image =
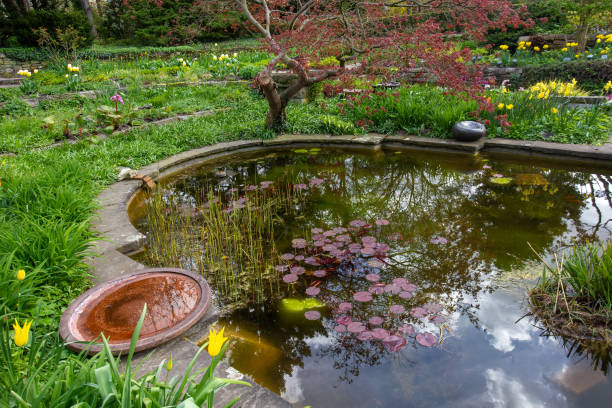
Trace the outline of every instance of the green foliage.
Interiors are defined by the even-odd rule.
[[[42,27],[46,28],[49,33],[55,35],[57,29],[65,30],[70,25],[76,28],[80,35],[84,40],[83,45],[91,45],[93,41],[90,31],[91,27],[84,13],[80,10],[70,11],[41,10],[30,10],[24,16],[8,15],[0,17],[0,45],[5,47],[19,45],[29,47],[33,47],[37,46],[38,37],[33,30]]]
[[[588,90],[601,90],[606,82],[612,78],[612,61],[606,60],[584,61],[572,61],[560,63],[524,67],[520,81],[522,86],[531,85],[541,81],[559,79],[557,80],[570,81],[575,78],[582,88]]]

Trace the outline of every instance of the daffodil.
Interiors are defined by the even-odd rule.
[[[607,91],[611,90],[612,88],[612,81],[608,81],[604,86],[604,90]]]
[[[549,47],[549,45],[545,44],[544,46],[543,44],[543,49],[548,49]]]
[[[233,58],[237,58],[238,55],[235,51],[233,54]]]
[[[569,48],[565,47],[561,49],[561,51],[566,52],[569,50],[567,49]]]
[[[217,356],[220,352],[223,345],[228,338],[223,336],[224,332],[224,327],[218,332],[211,328],[210,331],[209,337],[208,352],[211,357]]]
[[[542,90],[541,92],[538,93],[537,98],[540,99],[544,98],[545,94]]]
[[[554,107],[552,109],[551,107],[551,112],[556,115],[557,113],[558,115],[558,109]]]
[[[36,74],[38,73],[38,69],[34,69],[33,73],[34,71],[34,74]]]
[[[27,342],[29,337],[29,333],[32,322],[32,320],[28,321],[26,320],[22,328],[16,319],[14,325],[13,323],[13,328],[15,332],[14,339],[15,344],[19,347],[24,346]]]
[[[513,108],[513,104],[507,104],[506,107],[507,110],[512,110]]]
[[[499,103],[497,107],[499,108],[497,109],[501,109],[500,110],[504,108],[505,104],[503,103]]]
[[[173,360],[172,355],[171,353],[170,358],[167,364],[166,363],[166,367],[167,371],[171,371],[173,366]]]
[[[529,47],[531,46],[532,42],[526,42],[526,46]]]
[[[534,51],[539,52],[540,51],[540,47],[536,46],[532,49],[534,49]]]
[[[509,48],[508,45],[503,44],[498,47],[503,50],[507,50]]]
[[[216,55],[213,55],[213,61],[217,61],[217,59],[218,59]]]
[[[26,275],[26,274],[25,270],[21,269],[17,271],[17,280],[22,281],[25,279]]]

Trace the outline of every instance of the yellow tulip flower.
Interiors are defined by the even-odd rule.
[[[173,366],[173,360],[172,355],[171,353],[170,358],[167,364],[166,363],[166,367],[167,371],[171,371]]]
[[[567,52],[569,50],[567,49],[569,48],[565,47],[561,49],[563,52]]]
[[[604,89],[606,91],[610,91],[608,90],[612,89],[612,81],[609,81],[605,84]]]
[[[19,347],[23,346],[28,342],[30,328],[33,321],[31,320],[24,323],[23,327],[20,327],[18,322],[15,318],[15,323],[13,324],[13,328],[15,332],[14,339],[15,344]]]
[[[572,45],[572,43],[568,43],[570,42],[566,43],[567,48],[568,47],[571,47]]]
[[[529,47],[531,46],[532,42],[526,42],[526,46]]]
[[[506,107],[507,110],[512,110],[513,108],[513,104],[507,104]]]
[[[541,49],[537,46],[535,46],[534,49],[534,51],[539,52],[540,50]]]
[[[596,41],[597,43],[601,43],[601,39],[598,38]]]
[[[504,45],[500,45],[499,48],[503,50],[507,50],[509,48],[508,45],[502,44]]]
[[[541,92],[538,93],[537,98],[540,99],[544,98],[545,94],[542,90]]]
[[[548,49],[549,47],[546,43],[544,46],[543,44],[543,49]]]
[[[26,274],[25,270],[21,269],[17,271],[17,280],[22,281],[25,279],[26,275]]]
[[[224,327],[218,333],[213,329],[211,327],[209,337],[208,352],[211,357],[217,356],[220,352],[223,345],[228,338],[223,336],[224,332]]]
[[[237,58],[238,55],[235,51],[233,54],[233,58]]]

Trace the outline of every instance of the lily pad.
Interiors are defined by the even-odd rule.
[[[386,329],[382,328],[376,328],[372,330],[372,334],[374,338],[381,340],[382,340],[388,337],[389,335],[388,331]]]
[[[420,318],[427,316],[428,313],[427,310],[421,307],[416,307],[411,310],[410,313],[413,317]]]
[[[327,274],[325,270],[317,270],[313,272],[313,275],[316,277],[322,278],[320,277],[325,277]]]
[[[339,324],[345,325],[345,326],[351,323],[351,318],[348,316],[344,315],[337,318],[336,317],[336,322]]]
[[[383,322],[383,318],[378,316],[373,316],[367,321],[372,325],[373,325],[377,326],[382,324]]]
[[[334,331],[339,332],[337,333],[342,333],[346,332],[347,329],[345,325],[341,324],[334,326]]]
[[[494,177],[490,178],[490,182],[496,184],[500,185],[504,185],[509,184],[512,180],[512,178],[508,177],[501,177],[497,178]]]
[[[348,302],[343,302],[338,305],[337,309],[339,313],[344,313],[350,311],[352,308],[352,304]]]
[[[389,225],[391,223],[388,220],[384,219],[378,219],[380,220],[376,220],[375,223],[376,225],[381,226]]]
[[[402,291],[398,294],[400,298],[405,299],[411,299],[409,298],[413,297],[412,293],[407,291]]]
[[[415,330],[414,331],[414,326],[410,324],[405,324],[399,327],[398,326],[398,331],[405,335],[409,335],[408,336],[413,334]]]
[[[290,253],[286,253],[280,256],[282,257],[279,257],[283,260],[292,260],[294,258],[294,254]]]
[[[380,280],[380,276],[377,274],[372,273],[365,276],[365,279],[371,282],[376,282]]]
[[[365,326],[360,322],[352,322],[347,325],[347,330],[350,332],[354,333],[358,333],[362,332],[366,330]]]
[[[321,317],[321,313],[315,310],[312,310],[305,312],[304,315],[307,320],[319,320]]]
[[[395,352],[399,351],[405,347],[406,345],[406,339],[400,336],[395,335],[391,335],[383,339],[383,344],[387,350],[387,351],[391,352]]]
[[[421,332],[423,333],[418,333],[416,336],[416,341],[420,344],[425,347],[432,347],[436,344],[437,340],[436,336],[431,333],[427,332]]]
[[[321,289],[315,286],[310,286],[306,289],[305,293],[310,296],[314,296],[318,295],[321,291]]]
[[[379,295],[384,293],[384,284],[379,284],[371,286],[368,290],[368,292]]]
[[[282,279],[285,283],[293,283],[297,281],[298,279],[298,275],[293,273],[290,273],[283,276]]]
[[[357,337],[358,340],[365,341],[371,340],[374,337],[372,332],[368,331],[362,331]]]
[[[392,305],[391,307],[390,305],[389,312],[392,314],[398,315],[404,313],[405,309],[404,306],[400,305]]]
[[[359,302],[368,302],[372,300],[372,296],[370,292],[362,291],[358,292],[356,292],[353,296],[354,300],[358,301]]]

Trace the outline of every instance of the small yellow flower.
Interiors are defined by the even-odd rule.
[[[23,346],[27,343],[29,336],[30,327],[32,323],[31,319],[28,323],[27,319],[22,327],[20,327],[18,322],[15,318],[15,323],[13,324],[13,328],[15,332],[14,339],[15,344],[19,347]]]
[[[540,47],[536,46],[532,49],[534,49],[534,51],[539,52],[540,51]]]
[[[507,104],[506,107],[507,110],[512,110],[513,108],[513,104]]]
[[[567,49],[569,48],[565,47],[561,49],[561,51],[566,52],[569,50]]]
[[[183,61],[182,64],[182,66],[186,66],[186,62]]]
[[[167,371],[171,371],[173,366],[173,361],[172,354],[171,352],[170,358],[167,364],[166,363],[166,367]]]
[[[609,81],[605,84],[604,89],[606,91],[610,91],[608,90],[612,89],[612,81]]]
[[[237,58],[238,55],[235,51],[233,54],[233,58]]]
[[[578,43],[577,42],[573,42],[572,45],[574,47],[578,46]]]
[[[519,46],[523,46],[527,43],[524,41],[520,41],[519,44]]]
[[[213,55],[213,60],[216,61],[217,61],[217,56],[215,55]]]
[[[537,98],[540,99],[544,98],[545,94],[542,90],[541,92],[538,93]]]
[[[497,109],[501,109],[500,110],[504,108],[505,104],[504,106],[504,103],[499,103],[497,107],[499,108]]]
[[[64,76],[67,78],[70,76],[67,74]]]
[[[544,46],[543,44],[543,49],[548,49],[549,47],[549,45],[545,44]]]
[[[503,94],[508,93],[508,91],[506,87],[502,87],[502,92]]]
[[[26,275],[26,274],[25,270],[21,269],[17,271],[17,280],[22,281],[25,279]]]
[[[571,47],[572,45],[572,43],[568,43],[570,42],[566,43],[567,48],[568,47]]]
[[[508,45],[502,44],[504,45],[500,45],[499,48],[503,50],[507,50],[509,48]]]
[[[551,107],[551,112],[556,115],[557,113],[558,115],[558,109],[554,107],[552,109]]]
[[[209,337],[208,352],[211,357],[217,356],[220,352],[223,345],[228,338],[223,336],[224,332],[224,327],[218,333],[213,329],[211,327]]]
[[[219,45],[216,43],[213,45],[216,47]]]
[[[34,71],[34,74],[36,74],[38,73],[38,69],[34,69],[33,73]]]
[[[599,37],[596,41],[597,43],[601,43],[601,39]]]
[[[526,46],[529,47],[531,46],[532,42],[526,42]]]

